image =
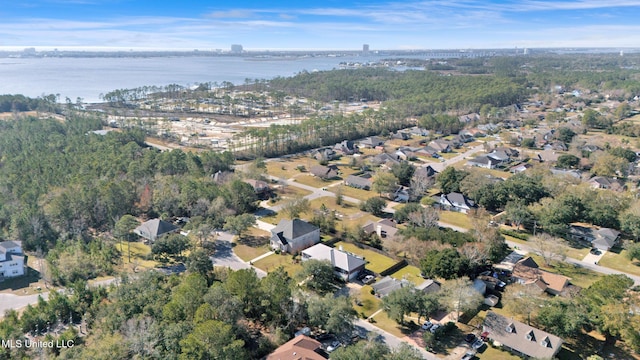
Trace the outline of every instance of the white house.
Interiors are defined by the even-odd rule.
[[[346,281],[350,281],[356,278],[361,271],[364,270],[365,265],[365,261],[363,258],[347,252],[342,249],[338,249],[332,248],[323,244],[317,244],[302,251],[302,260],[304,261],[312,259],[329,261],[334,268],[335,275]]]
[[[6,278],[21,276],[25,274],[25,258],[23,252],[22,253],[21,241],[4,241],[0,243],[0,282]]]
[[[279,222],[277,226],[271,230],[271,236],[270,243],[272,249],[293,254],[297,253],[319,242],[320,240],[320,229],[317,227],[300,219],[288,220],[284,219]]]
[[[448,194],[442,194],[440,198],[440,206],[446,210],[456,211],[461,212],[466,214],[470,210],[476,207],[475,203],[462,194],[460,193],[453,192]]]

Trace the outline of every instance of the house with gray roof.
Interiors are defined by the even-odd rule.
[[[433,141],[432,141],[427,145],[438,151],[443,153],[447,153],[452,151],[452,146],[450,142],[445,140],[438,139]]]
[[[401,160],[398,156],[398,155],[393,154],[383,153],[375,156],[370,159],[371,163],[378,166],[384,166],[390,169],[393,165],[400,164]]]
[[[569,237],[575,240],[589,242],[592,247],[600,250],[607,251],[612,247],[617,244],[619,238],[620,232],[614,229],[604,227],[597,229],[593,227],[574,224],[572,224],[569,229]]]
[[[149,242],[155,242],[159,238],[165,235],[178,231],[178,227],[166,221],[157,218],[145,222],[140,225],[133,230],[134,233],[140,236]]]
[[[448,194],[442,194],[439,202],[442,208],[446,210],[456,211],[461,212],[466,214],[470,210],[477,207],[473,201],[462,194],[457,192],[453,192]]]
[[[588,180],[588,183],[595,189],[608,189],[616,191],[623,191],[625,186],[624,181],[615,178],[611,178],[602,176],[595,176]]]
[[[336,249],[323,244],[317,244],[302,251],[301,256],[303,261],[313,259],[330,262],[334,268],[334,272],[336,276],[346,281],[353,281],[365,267],[365,261],[363,258],[345,251],[342,248]]]
[[[277,226],[271,230],[270,245],[272,249],[293,254],[295,254],[313,245],[317,244],[320,240],[320,229],[316,226],[299,219],[290,220],[284,219],[279,222]]]
[[[345,185],[355,188],[366,190],[370,190],[372,183],[372,176],[369,172],[361,175],[350,175],[344,180]]]
[[[315,165],[317,166],[312,166],[310,169],[310,173],[314,176],[318,177],[325,180],[330,179],[336,178],[339,174],[338,169],[335,165],[326,166],[320,165]]]
[[[2,281],[6,278],[21,276],[25,274],[25,257],[23,253],[21,241],[4,241],[0,243],[0,281]]]
[[[394,236],[399,231],[396,227],[396,222],[390,219],[382,219],[376,222],[368,221],[362,228],[366,235],[370,235],[376,233],[379,238],[390,238]]]
[[[467,165],[471,166],[480,167],[488,169],[493,169],[500,165],[501,161],[487,155],[481,155],[467,161]]]
[[[359,145],[359,147],[368,148],[374,148],[379,146],[383,146],[385,142],[385,140],[379,137],[375,136],[371,136],[364,139],[360,140]]]
[[[498,314],[488,310],[483,323],[483,336],[485,336],[496,344],[500,344],[505,348],[517,355],[527,358],[544,359],[551,359],[555,357],[561,349],[563,341],[561,338],[510,318]]]
[[[345,140],[341,142],[336,144],[333,148],[335,151],[344,155],[352,155],[358,152],[358,148],[355,143],[354,141],[349,140]]]
[[[414,286],[412,283],[405,279],[399,280],[394,278],[387,276],[372,285],[375,295],[380,298],[386,296],[392,292],[400,289],[405,287],[409,287],[413,288]]]

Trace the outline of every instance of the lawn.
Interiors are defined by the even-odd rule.
[[[242,239],[236,239],[233,249],[234,253],[243,260],[247,262],[271,250],[269,247],[269,241],[270,233],[255,227],[251,227],[247,231],[245,235],[243,235]]]
[[[360,212],[351,216],[344,217],[340,220],[339,224],[336,225],[337,229],[341,230],[346,229],[354,229],[361,227],[369,221],[375,222],[381,219],[369,213]]]
[[[404,279],[408,280],[417,286],[421,284],[425,281],[420,275],[421,272],[420,269],[414,266],[408,265],[394,273],[390,275],[390,276],[399,280]]]
[[[490,346],[486,346],[483,352],[476,354],[477,358],[481,360],[520,360],[521,358],[510,353],[506,351],[495,348]]]
[[[151,254],[151,247],[143,243],[139,242],[125,242],[121,243],[119,241],[116,245],[116,249],[121,252],[122,256],[122,263],[123,267],[130,263],[137,268],[142,267],[148,269],[154,268],[159,265],[159,262],[151,260],[146,260],[145,257]],[[131,261],[129,261],[129,250],[131,253]]]
[[[303,157],[295,157],[297,158],[282,159],[278,161],[270,161],[266,162],[267,170],[268,174],[275,177],[287,179],[292,177],[297,174],[300,174],[300,171],[296,169],[299,166],[304,166],[307,172],[309,168],[318,163],[315,159]]]
[[[468,229],[472,228],[471,222],[468,215],[463,213],[450,211],[441,211],[439,214],[440,221],[449,224],[463,228]]]
[[[364,285],[361,289],[357,299],[360,300],[361,306],[355,305],[354,308],[359,314],[364,314],[365,317],[369,317],[378,310],[380,306],[381,300],[375,296],[371,294],[372,288],[370,285]]]
[[[365,201],[370,198],[378,195],[377,193],[370,191],[359,189],[344,185],[334,186],[328,188],[328,190],[334,193],[338,193],[338,189],[341,189],[342,195],[347,197],[351,197],[363,201]]]
[[[273,254],[254,263],[253,265],[267,272],[271,271],[281,266],[282,266],[289,275],[293,276],[303,268],[299,263],[294,263],[293,257],[288,254]]]
[[[299,176],[295,177],[294,181],[299,183],[317,188],[324,188],[340,180],[332,180],[326,181],[314,176],[306,174],[304,174]]]
[[[337,214],[341,214],[344,216],[350,216],[361,212],[358,206],[354,204],[349,202],[343,201],[343,205],[337,205],[335,197],[329,196],[324,196],[310,201],[310,208],[316,210],[320,209],[324,204],[328,210],[335,210]]]
[[[383,271],[390,267],[396,263],[396,261],[388,257],[371,250],[363,249],[359,248],[355,245],[350,243],[342,242],[342,241],[335,244],[335,247],[338,248],[342,246],[344,250],[360,256],[364,258],[366,262],[366,268],[376,273]]]
[[[619,254],[615,252],[609,251],[605,254],[599,262],[599,265],[607,267],[613,269],[631,274],[640,276],[640,262],[636,260],[632,261],[628,259],[626,255],[627,251],[623,249]]]
[[[311,194],[311,191],[294,186],[286,185],[287,186],[278,187],[275,192],[278,197],[276,202],[269,202],[268,205],[271,206],[284,202],[288,201],[297,197],[303,197],[307,195]]]
[[[373,319],[375,320],[374,325],[396,336],[401,338],[405,336],[411,332],[411,330],[401,326],[394,320],[389,318],[385,312],[381,310]]]

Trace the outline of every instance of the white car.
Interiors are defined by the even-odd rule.
[[[469,351],[464,354],[464,356],[460,359],[463,360],[472,360],[475,356],[475,351]]]
[[[421,330],[425,330],[425,331],[430,329],[431,327],[432,329],[433,324],[429,321],[428,321],[424,323],[421,328],[423,329]]]
[[[327,348],[327,352],[332,352],[336,350],[337,348],[341,346],[341,343],[338,341],[333,341]]]
[[[483,347],[484,345],[485,344],[483,340],[479,339],[477,339],[472,345],[473,349],[475,349],[477,350]]]
[[[430,329],[429,331],[432,333],[435,333],[437,329],[441,327],[442,326],[438,324],[434,324]]]

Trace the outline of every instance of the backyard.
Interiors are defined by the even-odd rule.
[[[378,273],[387,269],[396,263],[395,260],[371,250],[365,249],[360,248],[353,244],[341,241],[334,244],[336,248],[342,247],[346,251],[355,254],[364,258],[366,262],[366,268],[371,271]]]

